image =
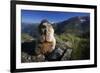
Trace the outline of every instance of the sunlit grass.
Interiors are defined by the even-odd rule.
[[[70,45],[67,44],[68,47],[69,45],[71,49],[72,47],[73,51],[72,54],[72,58],[71,59],[76,60],[80,59],[78,60],[83,59],[89,59],[90,55],[90,43],[89,38],[85,38],[77,36],[78,35],[68,34],[61,34],[63,35],[59,35],[59,40],[56,41],[61,41],[59,42],[64,41],[66,44],[68,42],[72,44]],[[66,48],[67,48],[67,47],[66,46]]]

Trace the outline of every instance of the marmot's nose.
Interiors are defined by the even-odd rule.
[[[47,30],[45,29],[44,28],[43,34],[46,35],[47,34]]]
[[[46,36],[46,32],[47,32],[45,28],[44,33]]]

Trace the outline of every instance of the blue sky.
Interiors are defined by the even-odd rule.
[[[48,11],[43,11],[29,10],[21,10],[21,22],[28,23],[40,23],[43,19],[47,19],[49,22],[53,22],[56,23],[61,21],[66,20],[72,17],[79,16],[89,16],[89,13],[85,13],[73,12],[62,12]]]

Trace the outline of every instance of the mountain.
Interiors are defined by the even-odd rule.
[[[37,37],[37,36],[38,30],[37,32],[38,28],[38,23],[33,23],[35,24],[31,23],[30,24],[28,23],[22,23],[21,26],[21,32],[24,33],[25,33],[31,36],[36,37]]]
[[[88,16],[75,16],[77,17],[73,17],[69,19],[65,20],[61,22],[55,23],[52,24],[54,28],[55,32],[55,34],[60,34],[64,33],[65,34],[69,33],[72,34],[81,35],[86,33],[86,34],[90,32],[90,17]],[[26,33],[31,36],[36,37],[37,37],[38,33],[38,27],[39,23],[22,23],[21,28],[22,33]]]
[[[57,23],[56,22],[56,27],[57,25],[55,32],[56,30],[56,33],[60,34],[64,33],[68,33],[81,34],[88,32],[89,32],[90,28],[90,20],[89,16],[75,16],[77,17],[73,17],[67,20]]]

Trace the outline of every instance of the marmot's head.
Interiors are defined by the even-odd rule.
[[[51,39],[54,35],[54,30],[51,24],[52,23],[50,23],[46,20],[44,20],[40,23],[39,28],[39,33],[42,38],[42,42],[43,40],[46,41],[50,41]]]

